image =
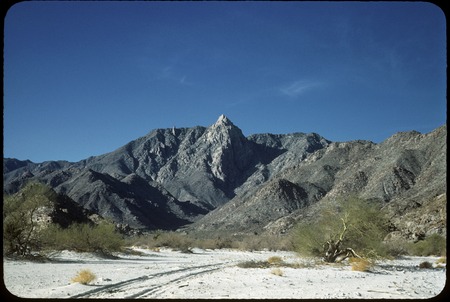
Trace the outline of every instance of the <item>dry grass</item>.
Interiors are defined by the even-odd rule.
[[[271,274],[278,276],[281,276],[279,277],[283,276],[283,271],[279,268],[274,268],[271,270]]]
[[[272,256],[267,259],[267,262],[272,265],[279,265],[283,264],[283,261],[281,257],[277,256]]]
[[[94,280],[96,279],[96,275],[89,270],[87,269],[82,269],[84,270],[80,270],[77,274],[71,281],[75,283],[80,283],[86,285],[90,283]]]
[[[350,266],[351,264],[352,271],[357,271],[364,272],[371,271],[369,270],[373,267],[373,263],[369,260],[365,258],[357,258],[353,257],[349,259]]]
[[[271,266],[267,261],[257,261],[252,260],[243,262],[237,264],[238,267],[243,268],[267,268]]]

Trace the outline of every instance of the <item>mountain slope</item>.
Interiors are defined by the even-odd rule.
[[[225,205],[211,212],[190,226],[187,230],[203,230],[207,231],[226,230],[233,232],[260,232],[283,233],[297,221],[308,216],[314,216],[312,204],[318,201],[332,200],[352,194],[386,204],[384,210],[391,214],[394,228],[410,240],[415,236],[413,231],[407,229],[407,225],[411,230],[411,223],[405,224],[400,217],[411,210],[412,205],[426,205],[435,195],[445,199],[446,187],[446,125],[428,134],[421,134],[417,132],[398,133],[380,144],[364,141],[357,141],[341,143],[334,143],[311,154],[299,163],[286,168],[275,175],[271,180],[236,197]],[[435,232],[446,234],[445,220],[434,220]],[[420,219],[410,213],[409,217],[418,223]],[[426,229],[422,221],[419,228]]]

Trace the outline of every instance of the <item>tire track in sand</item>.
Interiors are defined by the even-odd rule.
[[[192,277],[210,272],[219,270],[224,268],[226,265],[217,266],[217,263],[216,265],[210,265],[212,266],[216,266],[216,267],[201,270],[192,272],[192,270],[191,269],[188,273],[184,273],[180,276],[176,277],[162,283],[151,286],[141,291],[131,295],[125,297],[126,299],[147,298],[152,298],[151,295],[156,293],[157,292],[161,291],[164,287],[171,285],[173,283],[188,279]]]
[[[147,297],[159,289],[172,283],[201,274],[221,269],[230,264],[229,262],[218,263],[195,266],[172,270],[146,275],[122,281],[112,284],[104,285],[100,287],[78,294],[68,297],[69,298],[91,298],[96,297],[115,298],[113,297],[130,299],[135,298],[142,298]],[[139,290],[139,291],[133,293],[129,296],[129,292]],[[169,277],[169,280],[160,280],[166,277]],[[171,275],[175,275],[175,278],[170,278]],[[142,288],[146,288],[143,291]]]

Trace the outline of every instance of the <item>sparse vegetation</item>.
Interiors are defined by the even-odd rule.
[[[249,260],[251,261],[247,261],[239,263],[237,266],[241,268],[267,268],[271,267],[271,264],[266,261],[259,261]]]
[[[127,244],[131,246],[139,246],[151,249],[164,247],[171,248],[175,250],[185,251],[194,247],[205,249],[221,249],[226,248],[251,251],[256,250],[292,250],[292,243],[290,237],[286,236],[257,235],[251,234],[232,235],[219,233],[191,233],[189,234],[181,232],[165,231],[155,231],[155,232],[127,239]]]
[[[56,193],[44,184],[30,183],[16,194],[4,196],[3,215],[3,250],[5,256],[29,256],[47,250],[61,250],[65,249],[83,252],[99,252],[105,254],[122,250],[125,245],[134,246],[142,246],[157,251],[163,246],[191,254],[192,248],[215,249],[228,248],[242,250],[295,250],[302,255],[321,257],[327,262],[337,262],[349,257],[357,258],[361,256],[366,259],[389,255],[397,256],[406,254],[426,256],[433,255],[441,256],[446,254],[446,238],[436,233],[413,244],[405,240],[386,244],[382,242],[387,232],[387,220],[381,213],[377,204],[353,197],[336,203],[325,203],[316,220],[309,223],[302,222],[294,230],[291,236],[279,236],[264,234],[229,234],[222,232],[189,233],[170,231],[157,231],[143,235],[131,237],[125,240],[116,230],[113,223],[101,220],[99,224],[72,224],[65,228],[50,222],[45,214],[54,203]],[[248,263],[247,266],[266,267],[286,265],[280,257],[274,256],[264,262]],[[352,259],[350,263],[354,266],[362,265]]]
[[[273,268],[285,267],[298,268],[302,267],[302,265],[298,263],[287,263],[283,261],[281,257],[277,256],[271,256],[265,261],[258,261],[252,260],[239,263],[237,266],[241,268],[266,268],[275,267]]]
[[[113,224],[106,221],[101,221],[98,225],[80,224],[73,224],[65,229],[53,224],[41,232],[41,240],[47,249],[62,250],[67,249],[82,252],[97,252],[105,254],[109,254],[112,252],[122,250],[124,246],[124,241],[121,235],[115,230],[115,226]]]
[[[436,262],[437,265],[446,265],[446,257],[444,256],[442,257],[440,257]]]
[[[80,270],[75,277],[70,280],[74,283],[79,283],[85,285],[89,284],[90,283],[96,279],[96,275],[93,273],[88,269],[82,269],[84,270]]]
[[[435,255],[436,256],[441,256],[446,255],[446,238],[438,234],[432,234],[424,239],[410,245],[409,248],[409,253],[414,255],[427,256]]]
[[[121,235],[116,232],[114,224],[105,221],[101,221],[97,224],[73,224],[66,228],[53,223],[50,218],[48,212],[51,212],[50,208],[54,205],[57,195],[53,190],[43,184],[37,183],[29,183],[17,193],[12,195],[4,196],[3,219],[3,250],[5,256],[14,256],[29,257],[45,250],[61,250],[66,249],[87,252],[99,252],[107,254],[111,252],[120,250],[123,246],[124,242]]]

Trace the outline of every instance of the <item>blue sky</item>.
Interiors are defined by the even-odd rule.
[[[213,124],[222,113],[226,115],[246,134],[269,133],[315,132],[335,142],[362,139],[380,142],[399,131],[415,130],[426,133],[446,123],[446,33],[445,16],[438,6],[424,2],[154,2],[61,2],[21,2],[11,8],[5,17],[4,50],[4,156],[37,162],[48,160],[64,160],[75,161],[109,152],[157,128],[207,126]]]

